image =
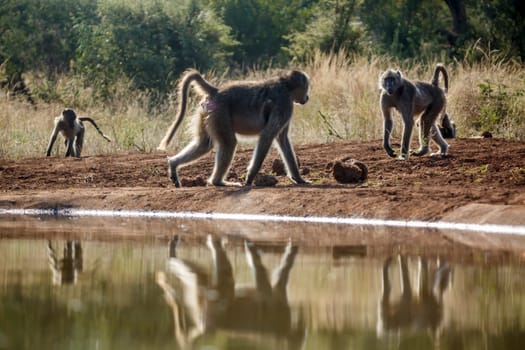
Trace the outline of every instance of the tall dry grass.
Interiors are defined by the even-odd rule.
[[[79,114],[94,117],[102,130],[114,140],[108,144],[88,124],[83,155],[104,154],[116,152],[138,151],[149,152],[154,150],[176,113],[176,102],[174,96],[159,104],[152,106],[148,94],[133,91],[126,82],[120,82],[113,87],[114,96],[111,101],[102,103],[93,98],[93,89],[83,87],[74,77],[63,77],[51,83],[32,75],[27,83],[31,88],[57,102],[44,103],[39,100],[34,108],[20,99],[10,98],[3,94],[0,100],[0,157],[12,159],[43,156],[53,127],[53,118],[58,115],[65,106],[75,108]],[[382,71],[390,67],[401,69],[407,78],[430,81],[436,61],[423,64],[403,63],[384,57],[359,57],[350,59],[343,53],[328,55],[318,54],[306,65],[302,67],[311,77],[311,99],[305,106],[296,106],[291,131],[295,144],[330,142],[340,139],[349,140],[365,140],[380,139],[382,134],[382,119],[378,104],[379,91],[378,78]],[[525,70],[523,65],[489,55],[477,64],[457,63],[447,65],[450,81],[447,110],[457,125],[459,137],[469,137],[478,135],[485,130],[491,131],[495,137],[525,140]],[[169,147],[174,151],[188,142],[190,134],[188,117]],[[275,72],[255,70],[240,78],[261,78]],[[216,72],[207,72],[205,77],[218,83],[228,78]],[[401,129],[399,117],[396,121],[393,137],[398,137]],[[64,147],[62,142],[55,147],[54,154],[64,154]],[[253,141],[249,141],[240,147],[251,147]]]

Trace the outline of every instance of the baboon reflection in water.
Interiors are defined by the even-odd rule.
[[[52,281],[54,285],[76,284],[78,275],[83,271],[83,257],[81,243],[78,241],[71,241],[67,240],[64,246],[62,259],[58,256],[56,250],[53,246],[51,241],[48,241],[48,253],[49,265],[52,272]]]
[[[180,290],[170,284],[165,272],[157,272],[156,281],[163,291],[165,298],[173,313],[175,338],[182,348],[189,348],[202,336],[221,330],[226,331],[233,336],[251,336],[263,340],[274,339],[286,348],[297,349],[301,348],[304,341],[305,331],[304,322],[300,316],[294,327],[292,323],[292,315],[287,296],[287,288],[288,280],[298,248],[289,242],[285,248],[280,265],[274,272],[274,282],[270,283],[267,271],[254,244],[246,241],[244,246],[246,255],[246,259],[252,270],[256,287],[240,287],[235,285],[232,266],[224,249],[223,241],[219,238],[209,235],[207,241],[213,260],[213,266],[211,276],[201,267],[194,263],[177,258],[176,253],[177,237],[170,242],[168,268],[180,282]]]
[[[410,281],[408,265],[406,256],[399,256],[399,262],[401,278],[401,296],[395,301],[390,301],[390,296],[392,287],[389,276],[389,268],[392,262],[392,256],[386,259],[383,266],[382,276],[383,288],[382,295],[379,305],[379,314],[377,328],[378,335],[382,336],[386,333],[391,332],[398,335],[400,331],[430,331],[434,339],[434,345],[439,347],[439,339],[443,318],[443,295],[449,284],[451,277],[451,267],[445,262],[438,260],[434,269],[430,268],[427,259],[420,257],[419,263],[417,295],[414,295]]]

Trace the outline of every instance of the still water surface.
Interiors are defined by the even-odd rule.
[[[247,242],[241,233],[209,236],[202,234],[197,238],[185,229],[166,228],[163,235],[147,234],[109,240],[98,234],[67,235],[72,226],[67,221],[58,220],[50,222],[17,224],[17,232],[0,227],[0,272],[0,349],[335,349],[525,349],[525,268],[522,263],[514,261],[487,262],[482,259],[439,259],[431,254],[368,254],[365,247],[355,246],[344,249],[303,247],[289,242]],[[142,223],[138,229],[151,230],[151,225]]]

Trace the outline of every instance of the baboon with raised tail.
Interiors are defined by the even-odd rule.
[[[400,71],[389,69],[381,75],[379,83],[381,91],[380,105],[384,120],[384,129],[383,146],[389,156],[404,160],[408,159],[410,143],[415,118],[419,116],[419,138],[420,148],[411,154],[418,156],[428,154],[430,137],[441,147],[439,152],[431,154],[433,156],[438,155],[445,157],[448,153],[448,144],[444,139],[437,124],[445,115],[447,99],[445,94],[448,89],[448,73],[443,65],[438,64],[435,69],[431,83],[419,81],[412,81],[405,79]],[[403,131],[401,143],[401,151],[399,155],[393,150],[390,144],[390,137],[393,127],[392,111],[394,107],[401,115],[403,123]],[[438,86],[440,72],[444,81],[444,90]]]
[[[47,147],[46,156],[50,156],[52,151],[53,146],[59,133],[60,133],[65,137],[66,152],[65,156],[81,157],[84,139],[85,129],[83,122],[90,122],[96,129],[101,136],[109,142],[111,141],[100,129],[93,119],[88,117],[78,117],[73,109],[66,108],[62,111],[61,115],[55,118],[54,123],[54,128]]]
[[[218,87],[211,84],[196,70],[188,70],[182,77],[179,87],[179,110],[176,118],[158,147],[159,150],[165,150],[181,123],[186,113],[189,87],[193,84],[198,95],[202,98],[199,109],[193,119],[195,129],[192,142],[176,155],[168,158],[168,169],[171,180],[177,188],[181,186],[177,172],[178,167],[196,160],[214,148],[216,152],[213,172],[207,183],[217,186],[240,186],[239,183],[227,182],[225,179],[237,146],[237,135],[259,136],[246,176],[245,185],[251,185],[274,141],[285,164],[288,177],[295,183],[300,184],[308,183],[300,175],[295,153],[289,138],[289,129],[295,103],[304,104],[309,100],[310,83],[308,75],[300,70],[285,71],[275,77],[257,81],[240,81],[230,82]]]

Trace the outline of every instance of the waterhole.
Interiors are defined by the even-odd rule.
[[[441,230],[429,229],[268,221],[268,222],[142,218],[71,217],[3,215],[0,219],[0,349],[383,349],[523,349],[525,345],[525,275],[523,255],[504,249],[488,250],[460,244]]]

